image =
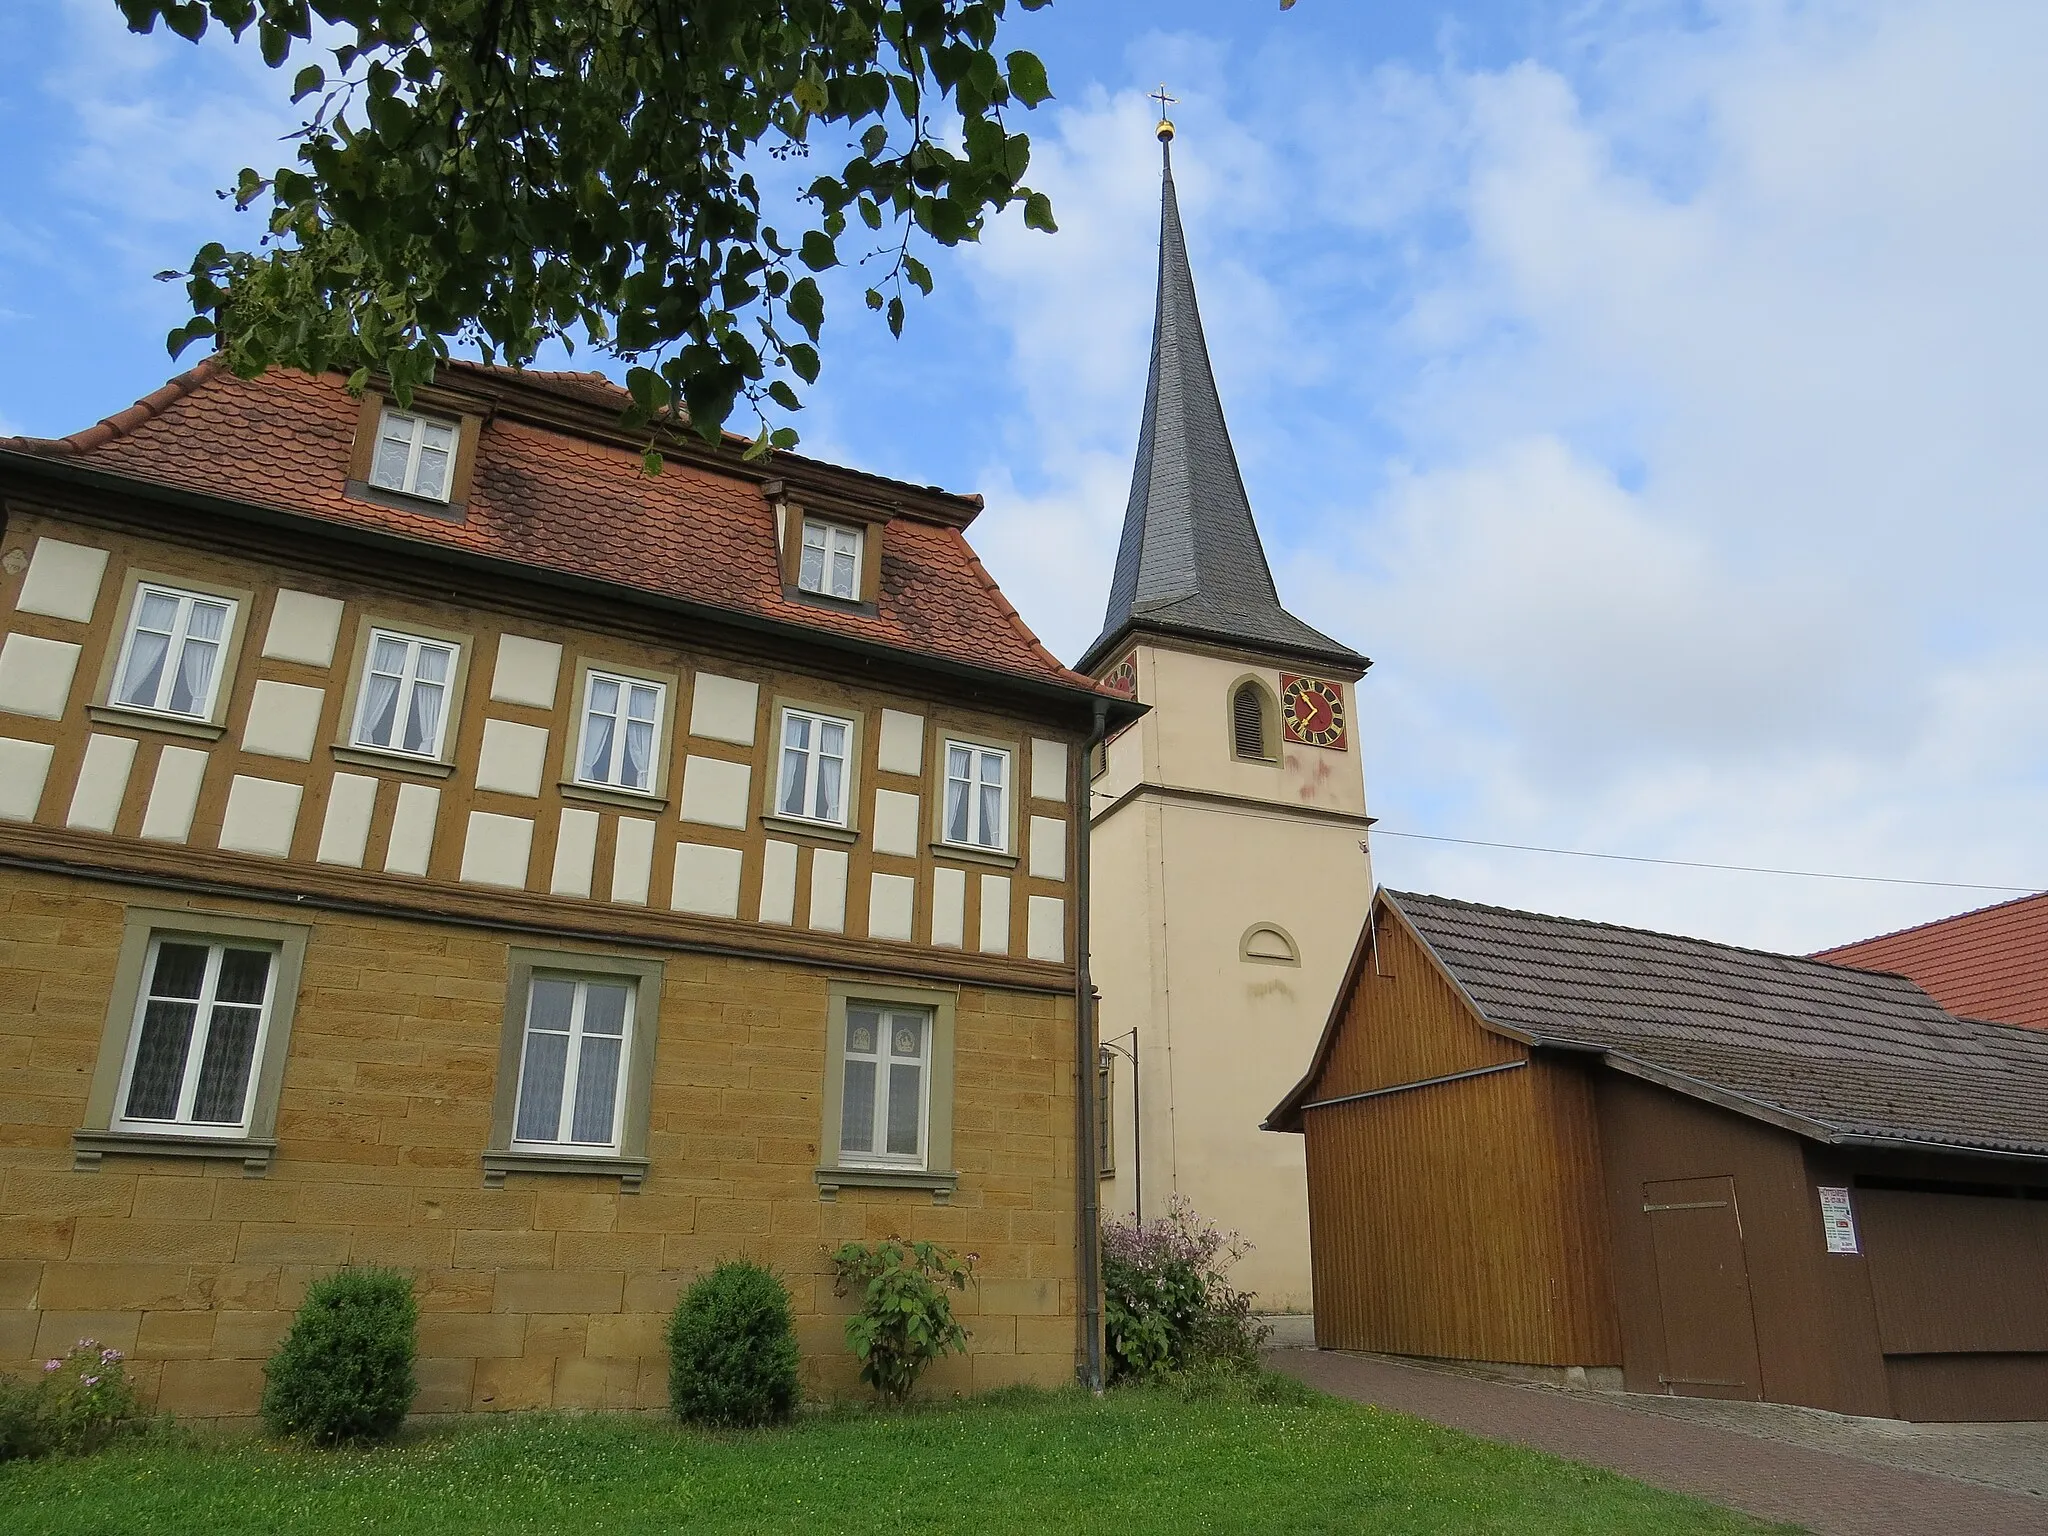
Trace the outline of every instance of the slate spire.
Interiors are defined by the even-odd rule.
[[[1102,632],[1078,664],[1090,671],[1135,630],[1190,636],[1362,672],[1367,660],[1292,616],[1280,604],[1228,433],[1204,338],[1177,203],[1170,158],[1171,124],[1162,120],[1163,188],[1155,326],[1145,404],[1131,489]]]

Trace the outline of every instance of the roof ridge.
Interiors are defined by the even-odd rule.
[[[195,366],[178,375],[128,407],[80,431],[53,439],[19,436],[0,439],[0,446],[56,457],[82,456],[132,433],[137,427],[156,417],[226,367],[225,358],[218,352],[206,356]]]
[[[1976,908],[1854,940],[1813,952],[1809,958],[1822,959],[1826,956],[1939,927],[1965,919],[1984,915],[2026,903],[2048,899],[2048,892],[2036,891]]]
[[[1510,917],[1526,918],[1665,940],[1676,940],[1732,953],[1793,962],[1831,972],[1853,972],[1909,981],[1902,973],[1820,960],[1813,956],[1730,943],[1704,937],[1643,928],[1596,919],[1589,919],[1493,905],[1423,892],[1406,892],[1383,886],[1384,893],[1395,900],[1414,899]]]

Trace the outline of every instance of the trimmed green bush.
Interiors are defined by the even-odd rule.
[[[799,1393],[798,1361],[790,1295],[780,1279],[764,1267],[746,1260],[725,1261],[698,1279],[680,1299],[669,1325],[671,1403],[677,1418],[685,1422],[730,1427],[752,1427],[785,1421],[794,1410]]]
[[[262,1413],[273,1433],[303,1438],[319,1445],[357,1444],[389,1438],[402,1424],[417,1390],[415,1375],[417,1306],[409,1276],[388,1269],[345,1268],[312,1284],[281,1346],[267,1364]]]

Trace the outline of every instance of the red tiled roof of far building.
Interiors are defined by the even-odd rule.
[[[1813,958],[1847,966],[1903,974],[1936,999],[1952,1015],[2048,1030],[2048,894],[2036,894],[1929,923],[1818,952]]]
[[[879,598],[872,613],[791,600],[783,593],[773,518],[756,479],[669,457],[660,475],[648,475],[633,447],[501,410],[489,415],[480,435],[474,479],[461,519],[353,496],[345,488],[360,407],[338,373],[316,376],[280,369],[244,381],[210,358],[137,404],[80,433],[59,440],[0,439],[0,446],[69,460],[144,481],[512,562],[1090,692],[1095,682],[1066,668],[1039,642],[995,585],[957,527],[908,515],[893,516],[885,533]],[[449,388],[508,386],[562,400],[613,431],[627,395],[599,375],[527,373],[456,363],[439,380]],[[953,497],[964,522],[976,503]],[[882,493],[895,483],[857,475]],[[915,497],[934,498],[932,491],[898,486]]]

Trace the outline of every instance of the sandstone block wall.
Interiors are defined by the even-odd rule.
[[[829,1396],[859,1389],[825,1255],[846,1238],[924,1237],[979,1255],[980,1282],[959,1307],[973,1334],[971,1353],[929,1373],[935,1393],[1071,1380],[1076,1346],[1072,1005],[1067,998],[967,986],[959,995],[954,1096],[956,1192],[947,1206],[923,1192],[845,1189],[829,1203],[816,1190],[828,970],[766,961],[667,953],[644,1190],[622,1194],[615,1176],[511,1174],[497,1190],[482,1183],[507,984],[508,935],[408,919],[316,912],[0,869],[0,1366],[22,1373],[86,1335],[123,1349],[155,1407],[194,1418],[253,1414],[268,1357],[310,1279],[346,1262],[394,1265],[414,1274],[422,1308],[419,1411],[658,1407],[666,1402],[665,1318],[682,1286],[719,1258],[743,1255],[773,1264],[793,1290],[808,1391]],[[108,1155],[97,1171],[72,1171],[71,1132],[82,1123],[128,902],[312,924],[277,1123],[278,1154],[268,1175],[247,1178],[238,1162]]]

